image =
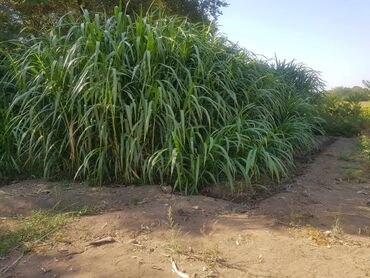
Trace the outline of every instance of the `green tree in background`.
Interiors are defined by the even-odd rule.
[[[100,12],[104,11],[111,12],[115,6],[119,5],[120,0],[2,0],[0,3],[0,38],[8,38],[18,33],[22,28],[27,27],[38,31],[47,28],[59,18],[68,12],[77,13],[84,9],[92,13]],[[227,6],[226,0],[135,0],[127,1],[122,1],[123,7],[127,7],[129,13],[135,12],[146,11],[151,7],[158,8],[169,14],[175,14],[187,17],[194,22],[206,22],[217,18],[221,13],[221,8]]]
[[[356,86],[351,88],[345,87],[337,87],[329,91],[328,92],[328,93],[337,97],[343,100],[350,101],[358,101],[356,102],[363,101],[369,101],[370,99],[370,91],[368,88],[364,88],[359,86]],[[365,86],[367,85],[366,81],[363,82]]]

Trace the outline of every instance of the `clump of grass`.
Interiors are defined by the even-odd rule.
[[[169,234],[168,243],[166,247],[171,253],[176,254],[185,254],[188,252],[188,248],[183,240],[182,241],[183,234],[180,230],[176,229],[171,229]]]
[[[33,173],[41,173],[48,178],[61,176],[101,183],[115,181],[126,183],[165,183],[188,194],[197,193],[203,186],[223,182],[234,191],[234,180],[242,178],[248,184],[254,183],[263,175],[279,181],[293,166],[293,153],[313,146],[315,132],[320,132],[320,119],[316,118],[310,98],[321,90],[322,83],[317,73],[300,64],[281,62],[271,63],[257,59],[250,53],[218,36],[212,26],[195,25],[179,17],[162,17],[156,14],[128,16],[117,7],[113,16],[84,14],[79,20],[67,15],[46,35],[13,42],[14,53],[5,61],[9,68],[6,80],[15,86],[17,92],[10,105],[12,129],[21,168]]]
[[[339,217],[337,217],[334,224],[333,223],[332,228],[331,230],[334,236],[338,236],[342,234],[343,232],[343,228],[342,223]]]
[[[359,140],[360,142],[360,149],[362,154],[365,158],[370,160],[370,138],[368,136],[364,135],[362,135]]]
[[[307,225],[304,230],[305,233],[308,238],[316,243],[316,244],[321,245],[328,245],[330,242],[330,240],[328,236],[324,234],[324,232],[319,229],[314,227],[310,225]]]
[[[352,154],[350,154],[347,152],[343,152],[342,154],[341,152],[338,158],[338,159],[343,161],[347,161],[347,162],[352,160],[353,158],[352,159]]]
[[[50,237],[61,229],[70,221],[75,217],[83,215],[89,214],[93,211],[88,208],[82,208],[82,209],[65,212],[60,212],[53,210],[41,210],[35,211],[28,217],[16,220],[14,229],[8,230],[4,230],[0,229],[0,256],[4,256],[14,249],[20,249],[26,252],[32,249],[36,245]]]
[[[369,236],[370,238],[370,226],[363,226],[365,227],[360,227],[358,231],[358,234],[361,235]]]
[[[352,181],[356,181],[360,182],[360,183],[364,181],[364,169],[360,168],[355,168],[352,167],[344,169],[343,174],[344,178],[349,182]]]
[[[175,229],[176,227],[177,226],[173,217],[172,206],[170,206],[167,211],[167,219],[168,225],[170,229]]]
[[[67,214],[60,213],[52,214],[50,212],[40,211],[36,211],[31,214],[31,216],[21,220],[19,220],[18,227],[13,231],[1,231],[0,236],[0,255],[6,255],[10,251],[18,247],[23,249],[26,251],[32,248],[33,244],[38,241],[45,239],[61,228],[61,227],[67,223],[70,218],[71,217]]]

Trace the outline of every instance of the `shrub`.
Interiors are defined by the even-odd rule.
[[[45,178],[63,175],[99,183],[115,180],[126,183],[168,183],[187,194],[196,192],[203,186],[225,180],[232,189],[234,179],[243,178],[249,184],[266,175],[279,180],[293,164],[293,156],[296,151],[312,146],[319,119],[315,117],[309,97],[320,90],[320,78],[312,71],[299,64],[299,71],[294,71],[294,62],[288,67],[257,60],[249,53],[215,35],[212,27],[192,24],[178,17],[160,17],[151,14],[130,16],[123,13],[117,7],[113,17],[83,15],[81,19],[76,20],[70,16],[65,17],[46,35],[17,42],[18,51],[12,55],[7,64],[11,65],[8,78],[18,89],[11,106],[13,114],[12,125],[17,146],[17,153],[24,169],[43,172]]]
[[[320,115],[325,121],[323,128],[329,135],[350,137],[359,134],[362,130],[368,126],[369,120],[366,115],[359,102],[351,101],[345,101],[335,96],[329,95],[323,95],[318,102],[318,110]]]
[[[356,101],[354,102],[369,101],[370,99],[370,91],[368,88],[364,88],[357,86],[351,88],[343,87],[337,87],[329,91],[328,90],[328,94],[331,94],[346,101]]]

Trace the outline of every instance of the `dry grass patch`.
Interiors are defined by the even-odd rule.
[[[84,208],[68,211],[46,210],[39,210],[33,211],[29,217],[15,219],[10,226],[3,225],[0,228],[0,256],[5,256],[14,250],[19,249],[24,252],[30,251],[37,246],[57,233],[67,224],[76,217],[94,213],[96,210],[85,207]]]

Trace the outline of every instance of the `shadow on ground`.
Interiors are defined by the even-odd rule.
[[[173,277],[170,266],[169,257],[174,257],[177,262],[199,277],[213,274],[218,277],[304,277],[308,273],[321,277],[366,277],[370,272],[368,249],[370,245],[370,209],[367,204],[370,191],[370,180],[360,182],[346,180],[342,172],[343,167],[357,167],[356,162],[340,159],[343,150],[350,152],[356,148],[356,140],[340,138],[325,150],[306,168],[304,173],[286,186],[287,190],[262,201],[253,210],[249,206],[203,196],[180,196],[163,193],[158,186],[111,188],[91,188],[80,185],[63,185],[38,181],[28,181],[0,188],[0,216],[2,220],[18,215],[27,215],[34,209],[67,208],[88,206],[96,209],[97,214],[78,218],[50,240],[20,260],[16,267],[6,273],[12,277],[108,277]],[[117,242],[99,247],[92,247],[87,244],[96,238],[113,237]],[[0,266],[9,265],[14,259],[15,255],[0,262]]]

